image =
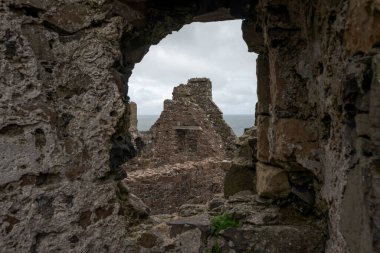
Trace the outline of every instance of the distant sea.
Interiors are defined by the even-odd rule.
[[[244,132],[244,129],[253,126],[254,122],[254,114],[245,114],[241,115],[223,115],[224,118],[227,123],[233,130],[237,136],[241,136]],[[159,115],[138,115],[138,130],[142,131],[146,131],[150,129],[150,128],[155,122],[159,117]]]

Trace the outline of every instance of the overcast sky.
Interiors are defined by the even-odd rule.
[[[152,114],[156,115],[160,114],[163,108],[163,101],[172,97],[172,88],[182,83],[187,83],[188,79],[195,77],[207,77],[211,79],[213,87],[213,100],[220,108],[224,114],[253,114],[257,99],[256,92],[256,55],[248,52],[247,46],[242,38],[241,25],[241,20],[229,21],[207,23],[194,23],[185,26],[179,31],[167,36],[157,45],[152,47],[140,63],[136,64],[129,82],[129,95],[132,101],[136,101],[139,115]]]

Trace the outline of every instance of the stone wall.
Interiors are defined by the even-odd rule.
[[[326,252],[371,252],[379,250],[378,226],[374,222],[378,216],[376,206],[376,183],[379,154],[378,125],[378,106],[374,95],[378,92],[377,69],[377,60],[379,51],[376,47],[375,38],[379,36],[378,29],[370,24],[380,17],[375,12],[380,7],[373,3],[367,5],[359,1],[319,1],[312,3],[289,1],[260,1],[252,14],[252,20],[246,20],[243,25],[244,36],[250,49],[260,53],[257,62],[258,88],[257,135],[258,140],[257,189],[262,196],[278,197],[293,196],[313,206],[315,213],[326,213],[330,231],[330,238],[326,246]],[[359,25],[368,28],[366,35],[359,33]]]
[[[212,85],[210,80],[206,78],[194,78],[189,80],[186,85],[182,84],[173,89],[173,100],[164,100],[164,109],[159,118],[153,125],[150,130],[152,139],[143,139],[147,143],[152,142],[152,144],[146,147],[145,151],[152,155],[153,160],[157,164],[166,164],[190,161],[201,160],[208,157],[212,157],[222,159],[227,158],[231,158],[235,149],[235,143],[236,137],[232,130],[224,120],[221,112],[212,99]]]
[[[109,155],[110,138],[120,117],[124,114],[125,96],[120,92],[121,74],[113,68],[121,55],[119,44],[125,24],[123,18],[115,16],[106,18],[108,10],[99,3],[92,1],[9,1],[0,1],[0,85],[2,92],[0,96],[0,172],[0,252],[51,252],[120,251],[124,244],[123,239],[128,221],[123,214],[123,204],[119,203],[117,183],[111,178]]]
[[[179,207],[185,204],[204,204],[216,195],[223,192],[223,179],[225,174],[225,170],[229,168],[229,162],[223,162],[210,158],[197,162],[193,161],[169,165],[165,165],[160,167],[150,168],[129,172],[125,182],[128,187],[129,191],[139,197],[151,210],[151,214],[169,214],[179,211]]]
[[[137,110],[137,104],[134,102],[130,101],[129,104],[129,121],[130,119],[129,131],[134,138],[136,138],[138,134],[138,127]]]
[[[125,248],[125,239],[131,212],[125,191],[117,182],[126,175],[118,166],[136,154],[128,135],[129,115],[126,105],[128,89],[127,80],[134,66],[148,51],[150,46],[157,43],[168,34],[195,20],[210,21],[244,18],[242,30],[249,49],[260,54],[257,65],[259,102],[257,124],[257,158],[264,173],[270,166],[288,177],[293,194],[299,197],[303,191],[312,196],[314,212],[329,223],[329,239],[325,252],[379,252],[379,177],[380,122],[379,87],[379,1],[353,0],[329,1],[325,0],[307,1],[283,0],[186,1],[164,0],[160,1],[34,0],[8,0],[0,2],[0,116],[1,181],[0,186],[0,250],[6,252],[98,251],[103,252],[122,252]]]
[[[257,152],[257,143],[256,128],[254,125],[253,127],[246,129],[243,135],[239,137],[236,143],[237,147],[233,158],[231,162],[231,166],[227,169],[225,178],[224,179],[224,197],[227,198],[239,192],[245,191],[249,191],[252,193],[256,193],[256,164],[257,160],[256,156]]]

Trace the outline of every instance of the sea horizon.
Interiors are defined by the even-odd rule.
[[[244,132],[244,129],[252,127],[254,124],[254,113],[250,114],[223,114],[223,117],[227,124],[231,127],[237,137],[241,136]],[[148,131],[152,125],[156,122],[160,115],[158,114],[141,114],[137,116],[138,120],[138,130],[141,131]]]

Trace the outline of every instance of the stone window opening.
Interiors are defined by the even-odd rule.
[[[178,150],[179,153],[184,152],[182,151],[189,152],[191,156],[192,155],[197,152],[198,138],[199,138],[198,131],[200,130],[192,129],[176,129],[176,143]]]
[[[187,83],[176,86],[173,90],[171,99],[163,98],[156,107],[164,106],[160,116],[148,130],[141,131],[138,112],[146,110],[145,101],[138,101],[139,95],[138,90],[157,92],[157,88],[150,88],[149,74],[141,75],[145,71],[136,64],[136,78],[133,73],[129,81],[130,109],[131,126],[129,130],[135,140],[139,140],[137,157],[127,162],[125,166],[128,176],[127,181],[132,192],[139,197],[151,208],[152,214],[178,212],[181,206],[185,204],[204,204],[214,196],[223,193],[223,178],[226,170],[230,165],[236,146],[236,134],[242,135],[244,128],[254,127],[255,95],[254,91],[255,83],[255,75],[250,70],[255,67],[255,54],[249,53],[241,34],[241,22],[235,21],[231,24],[222,22],[215,27],[223,30],[214,33],[221,39],[217,42],[226,45],[230,43],[236,44],[239,39],[241,46],[236,54],[245,56],[241,62],[231,55],[235,53],[224,53],[216,60],[202,59],[215,57],[218,50],[213,51],[209,43],[204,43],[206,48],[203,56],[199,56],[200,50],[185,45],[185,49],[194,51],[195,57],[189,58],[194,61],[193,66],[197,72],[191,71],[183,78],[190,78]],[[235,103],[233,108],[234,112],[240,108],[251,115],[249,117],[244,115],[245,125],[241,124],[239,130],[232,129],[225,121],[225,116],[217,104],[222,104],[224,109],[233,99]],[[182,39],[178,40],[179,45],[170,42],[170,34],[167,39],[163,39],[164,47],[157,49],[153,47],[146,56],[148,61],[156,62],[150,58],[150,53],[159,58],[166,54],[170,54],[170,50],[166,52],[165,43],[171,45],[174,51],[178,51],[179,58],[172,57],[171,61],[179,60],[179,65],[192,66],[192,63],[185,63],[180,60],[189,56],[178,50]],[[205,42],[207,38],[206,33],[196,30],[205,25],[212,34],[212,24],[196,24],[195,28],[185,28],[191,38],[191,32],[203,34],[197,42]],[[140,187],[138,177],[145,182],[150,181],[153,185],[162,180],[167,181],[161,192],[158,188],[153,192],[148,188]],[[228,35],[232,32],[236,38],[230,38],[224,43],[220,36],[224,33]],[[187,68],[182,69],[169,64],[174,70],[170,69],[171,74],[175,76],[175,70],[182,72],[188,72]],[[228,94],[217,85],[220,81],[231,90]],[[163,85],[163,89],[168,86],[160,80],[165,72],[162,70],[161,76],[157,76],[157,84]],[[225,66],[218,70],[215,61],[226,61]],[[215,72],[212,77],[217,81],[205,77],[210,69]],[[238,115],[228,122],[239,123]],[[248,109],[245,101],[248,96],[251,101]],[[171,179],[167,178],[167,173],[177,174]],[[246,64],[251,67],[246,66],[234,68],[234,64],[240,66]],[[184,38],[180,31],[175,36]],[[197,64],[205,66],[206,70],[201,69]],[[247,91],[243,91],[247,85],[251,88]],[[229,31],[232,27],[237,31]],[[144,170],[150,170],[145,175]],[[165,59],[160,63],[164,65]],[[229,71],[232,73],[222,74]]]

